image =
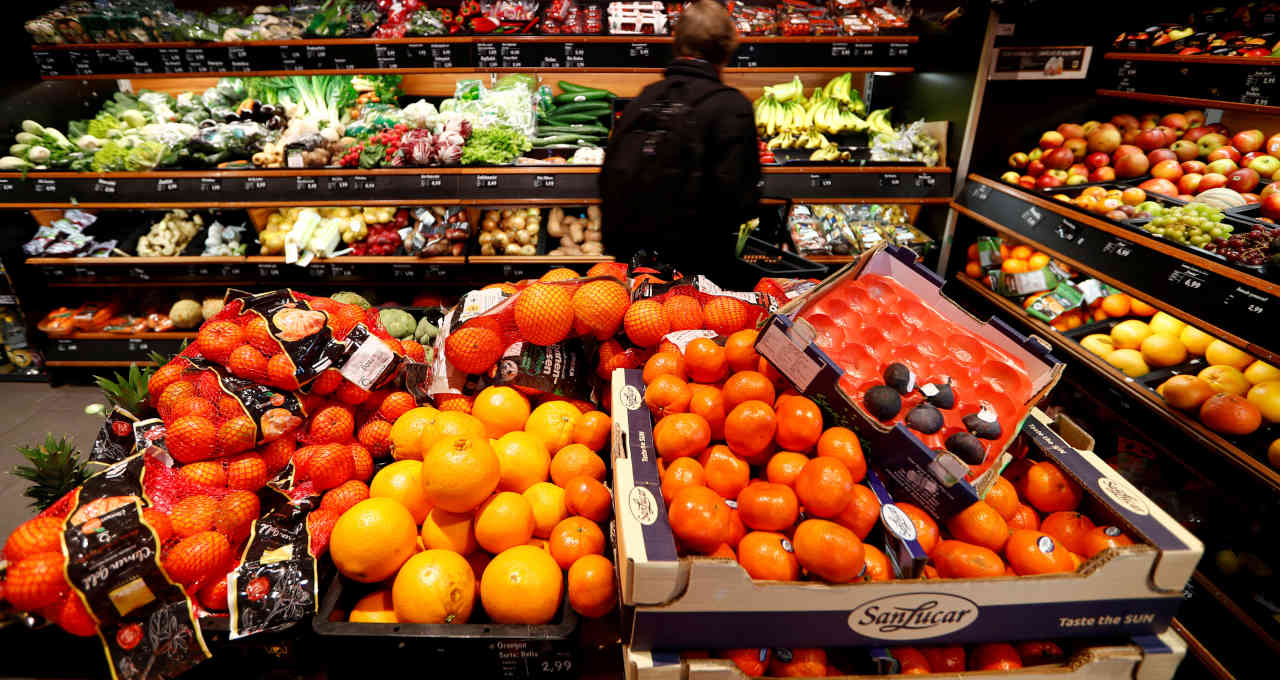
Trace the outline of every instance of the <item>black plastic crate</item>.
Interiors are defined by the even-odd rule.
[[[827,269],[825,265],[813,262],[796,254],[784,250],[770,243],[754,237],[749,237],[738,260],[763,276],[799,278],[818,277],[825,276]]]

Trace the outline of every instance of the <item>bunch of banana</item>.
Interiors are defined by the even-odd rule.
[[[755,118],[758,131],[762,136],[772,137],[781,133],[789,132],[793,134],[799,134],[809,127],[807,108],[798,100],[793,98],[783,103],[767,93],[755,102]]]
[[[866,123],[858,115],[835,99],[826,97],[817,92],[810,110],[810,118],[812,125],[821,131],[830,134],[840,134],[844,132],[857,132],[867,129]]]
[[[888,119],[891,108],[872,111],[866,120],[866,124],[873,135],[878,134],[893,134],[893,128]]]
[[[851,83],[852,73],[846,73],[829,81],[821,90],[823,96],[833,99],[856,114],[862,114],[866,113],[866,107],[857,90],[853,89]]]
[[[826,161],[849,160],[852,158],[852,154],[847,151],[842,152],[835,143],[827,142],[820,146],[817,150],[812,153],[809,159],[811,161]]]
[[[770,149],[817,149],[830,143],[824,135],[812,128],[797,135],[786,131],[770,140],[766,146]]]

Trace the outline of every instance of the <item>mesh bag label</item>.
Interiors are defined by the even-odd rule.
[[[228,577],[230,624],[230,639],[238,639],[249,635],[280,629],[315,613],[318,605],[318,583],[317,562],[310,550],[311,539],[306,520],[309,513],[319,503],[319,496],[310,496],[294,502],[282,489],[269,486],[258,495],[262,500],[263,513],[255,522],[240,564]]]

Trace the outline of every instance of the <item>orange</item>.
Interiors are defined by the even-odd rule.
[[[725,421],[725,441],[735,454],[753,464],[764,464],[765,456],[772,448],[777,425],[774,411],[768,403],[756,400],[749,400],[738,405],[731,410]]]
[[[1028,271],[1028,266],[1026,260],[1018,259],[1005,259],[1001,266],[1003,272],[1007,274],[1018,274]]]
[[[1023,529],[1038,530],[1040,525],[1039,517],[1034,509],[1028,505],[1019,502],[1011,516],[1007,520],[1007,524],[1011,530],[1018,529]]]
[[[776,677],[819,677],[828,675],[827,660],[826,652],[822,649],[792,648],[788,650],[779,649],[775,651],[769,667],[769,676]]]
[[[1065,656],[1063,649],[1055,643],[1050,641],[1028,641],[1017,643],[1016,649],[1024,665],[1030,666],[1061,662]]]
[[[628,339],[634,344],[640,347],[653,347],[659,344],[663,338],[670,330],[670,326],[660,303],[650,298],[632,303],[624,315],[623,326]]]
[[[917,540],[927,555],[931,555],[939,539],[939,531],[936,521],[922,509],[910,503],[896,502],[896,506],[905,513],[915,526],[917,533]]]
[[[466,513],[453,513],[440,508],[434,508],[428,515],[422,526],[421,535],[423,545],[429,549],[450,550],[465,555],[475,551],[477,546],[475,535],[473,515]]]
[[[548,452],[558,451],[571,442],[573,430],[582,414],[578,408],[566,401],[556,400],[540,404],[533,410],[525,424],[524,430],[542,441]]]
[[[1194,375],[1179,374],[1171,377],[1159,386],[1157,392],[1173,407],[1185,410],[1197,409],[1208,399],[1215,394],[1214,388],[1206,381]]]
[[[1041,524],[1039,530],[1049,535],[1073,552],[1085,554],[1083,547],[1085,536],[1096,527],[1094,523],[1088,516],[1072,511],[1062,511],[1049,514]]]
[[[931,666],[923,653],[918,648],[907,646],[890,648],[889,652],[898,662],[900,667],[899,674],[904,675],[911,675],[928,674],[932,672]]]
[[[605,543],[604,534],[597,524],[583,517],[568,517],[556,524],[548,538],[548,547],[549,553],[561,568],[566,569],[581,557],[592,554],[603,554]]]
[[[816,451],[817,456],[831,457],[841,460],[849,470],[855,482],[860,482],[865,478],[866,470],[866,463],[857,434],[846,428],[840,427],[833,427],[826,430],[818,440]]]
[[[785,396],[778,399],[776,410],[777,422],[776,443],[783,449],[801,452],[807,452],[815,448],[823,433],[823,418],[817,405],[809,399],[801,396]]]
[[[783,534],[764,531],[752,531],[744,536],[738,545],[738,558],[740,563],[751,577],[758,580],[795,581],[799,579],[799,563],[787,539]]]
[[[391,463],[383,468],[374,476],[369,488],[369,498],[389,498],[396,501],[408,509],[416,524],[422,523],[432,506],[426,495],[421,478],[422,463],[416,460],[404,460]]]
[[[766,466],[766,477],[768,481],[789,486],[794,488],[794,483],[803,468],[809,461],[808,457],[799,453],[783,451],[771,456]]]
[[[747,529],[741,518],[741,514],[738,509],[732,508],[730,514],[729,536],[726,542],[730,546],[736,546],[743,536],[747,533]],[[736,561],[736,554],[734,558]]]
[[[568,571],[567,583],[570,606],[578,613],[589,618],[599,618],[612,610],[617,602],[617,585],[614,575],[614,565],[607,558],[600,555],[587,555],[574,562]]]
[[[397,459],[412,459],[421,460],[424,453],[421,447],[422,434],[438,412],[435,408],[425,406],[412,409],[398,417],[392,425],[389,436],[391,444],[393,457]]]
[[[928,661],[931,671],[935,673],[959,673],[964,671],[966,667],[966,659],[965,648],[961,645],[945,645],[941,646],[928,646],[920,648]]]
[[[852,499],[835,519],[835,521],[851,529],[859,539],[864,540],[878,522],[880,511],[880,503],[874,492],[862,484],[854,484],[852,488]]]
[[[757,364],[756,371],[764,375],[774,382],[775,386],[780,385],[786,381],[779,371],[768,362],[765,358],[761,357]]]
[[[1020,496],[1026,499],[1028,503],[1041,512],[1048,513],[1075,509],[1081,502],[1082,492],[1079,486],[1071,480],[1052,462],[1042,461],[1031,466],[1027,471],[1023,481],[1024,487],[1018,489]]]
[[[1019,245],[1011,248],[1009,257],[1016,259],[1028,260],[1034,252],[1031,247],[1024,245]]]
[[[370,583],[381,581],[393,575],[416,550],[418,529],[410,512],[396,501],[386,498],[370,498],[358,503],[340,516],[333,528],[330,538],[329,553],[339,571],[345,576],[359,582]]]
[[[1115,293],[1105,297],[1101,300],[1100,307],[1109,317],[1120,317],[1127,316],[1130,312],[1132,298],[1126,294],[1122,293]]]
[[[434,414],[423,429],[419,444],[423,456],[425,457],[435,444],[447,438],[458,435],[466,435],[476,439],[488,440],[487,430],[480,420],[469,414],[456,411],[441,410]]]
[[[739,648],[733,649],[721,650],[720,656],[731,661],[745,674],[749,677],[759,677],[764,675],[768,667],[772,651],[768,648]]]
[[[1046,254],[1036,252],[1028,260],[1028,267],[1029,271],[1035,271],[1043,268],[1048,265],[1050,261],[1050,257]]]
[[[445,339],[445,356],[449,363],[465,374],[486,374],[501,356],[505,346],[501,336],[491,327],[472,323],[452,332]]]
[[[677,491],[688,486],[705,486],[706,476],[705,471],[700,463],[695,458],[678,458],[667,466],[662,475],[661,490],[664,501],[668,503]]]
[[[970,651],[969,670],[994,670],[1007,671],[1022,668],[1022,661],[1016,649],[1009,643],[989,643],[974,646]]]
[[[1005,565],[996,552],[985,547],[958,540],[944,540],[939,542],[930,558],[937,569],[940,578],[993,578],[1005,575]]]
[[[447,550],[428,550],[410,557],[396,576],[392,589],[392,596],[397,621],[408,623],[440,623],[457,624],[466,623],[472,612],[475,595],[475,578],[471,567],[461,555]]]
[[[427,499],[435,506],[453,512],[468,512],[487,499],[497,487],[501,477],[499,460],[485,438],[460,435],[447,438],[434,445],[423,460],[422,476]]]
[[[737,495],[737,509],[744,525],[752,529],[767,531],[783,531],[793,526],[798,518],[799,502],[796,493],[788,486],[771,482],[752,482]]]
[[[500,476],[498,490],[522,493],[532,485],[546,480],[551,463],[551,458],[541,440],[528,433],[520,431],[511,431],[492,441],[492,450],[499,462]]]
[[[979,260],[979,248],[977,243],[972,243],[966,250],[966,260]]]
[[[980,280],[984,278],[984,271],[979,262],[975,260],[971,260],[966,263],[964,270],[965,274],[969,277],[976,280]]]
[[[1245,397],[1236,394],[1220,393],[1213,396],[1204,402],[1199,411],[1200,420],[1208,427],[1217,432],[1230,435],[1248,435],[1257,430],[1262,422],[1262,415],[1259,408]]]
[[[715,550],[720,544],[725,543],[730,531],[730,508],[718,494],[706,487],[688,487],[679,491],[673,498],[668,508],[668,519],[673,532],[683,545],[692,550],[703,553],[709,553]]]
[[[656,417],[661,418],[669,414],[682,413],[688,410],[692,397],[692,391],[688,383],[672,375],[658,375],[645,389],[645,402]]]
[[[521,494],[509,491],[504,491],[496,494],[479,506],[475,513],[474,527],[477,544],[488,552],[498,553],[511,547],[527,543],[533,536],[534,526],[534,517],[530,504]]]
[[[612,510],[612,497],[608,489],[599,480],[586,476],[579,476],[572,479],[565,485],[566,499],[566,507],[571,514],[582,516],[597,522],[602,522],[608,519]]]
[[[852,500],[853,479],[847,468],[839,459],[826,457],[819,457],[808,461],[795,480],[795,493],[809,515],[824,518],[836,517]]]
[[[682,380],[686,379],[684,360],[682,355],[672,352],[657,352],[645,362],[642,378],[646,386],[660,375],[672,375]]]
[[[1008,526],[1002,516],[988,504],[978,500],[963,511],[947,520],[948,530],[955,539],[987,548],[993,551],[998,551],[1002,549],[1009,533]]]
[[[673,295],[662,303],[663,312],[668,320],[671,331],[701,329],[703,325],[703,317],[702,306],[695,298],[685,295]]]
[[[808,519],[796,527],[793,539],[794,551],[799,564],[808,572],[830,583],[846,583],[853,580],[861,574],[865,567],[865,556],[861,540],[849,529],[837,523],[820,519]]]
[[[750,465],[736,456],[725,445],[713,445],[704,450],[699,459],[705,472],[706,485],[724,498],[737,498],[738,494],[747,486],[750,478]]]
[[[887,557],[883,552],[870,543],[864,543],[864,549],[866,564],[866,573],[863,579],[869,582],[876,581],[888,581],[893,579],[894,575]]]
[[[1143,317],[1149,317],[1154,316],[1157,311],[1155,307],[1143,301],[1136,298],[1131,298],[1131,305],[1130,312],[1135,315]]]
[[[534,546],[520,545],[509,549],[495,556],[484,570],[480,588],[482,607],[495,623],[544,624],[554,619],[559,610],[563,586],[563,572],[548,552]]]
[[[575,424],[571,437],[572,443],[581,444],[594,451],[600,451],[609,443],[612,427],[612,421],[609,415],[601,411],[593,410],[582,414]]]
[[[566,339],[573,327],[574,315],[570,287],[548,283],[536,283],[521,291],[516,297],[513,309],[515,324],[522,338],[536,345],[553,345]]]
[[[434,398],[440,411],[445,412],[458,412],[464,414],[470,414],[472,400],[471,396],[459,394],[439,394]]]
[[[482,390],[475,398],[472,406],[471,415],[480,420],[490,439],[496,439],[509,432],[522,429],[530,414],[530,404],[526,397],[511,387],[501,386],[491,386]]]
[[[1105,549],[1133,545],[1133,540],[1125,534],[1117,527],[1108,525],[1096,527],[1087,532],[1080,542],[1080,550],[1076,551],[1088,558],[1092,558]]]
[[[603,340],[613,337],[621,326],[626,312],[630,305],[630,296],[625,287],[616,281],[601,280],[589,282],[581,286],[573,293],[571,303],[575,321],[579,324],[598,340]]]
[[[686,370],[691,381],[702,383],[714,383],[720,381],[727,375],[728,367],[726,354],[724,348],[707,338],[697,338],[688,343],[684,352]]]
[[[386,589],[373,592],[361,598],[352,608],[347,621],[365,623],[395,623],[399,622],[395,614],[391,590]]]
[[[706,556],[708,557],[733,560],[737,561],[736,553],[730,546],[728,542],[722,544],[714,551]]]
[[[579,274],[573,270],[565,267],[559,267],[551,269],[537,280],[543,282],[551,282],[571,280],[579,278]]]
[[[1067,548],[1056,541],[1046,533],[1030,530],[1013,530],[1010,535],[1004,551],[1009,564],[1019,576],[1066,572],[1074,571],[1074,563]]]
[[[710,426],[704,417],[690,413],[677,413],[662,418],[653,429],[654,446],[662,459],[668,463],[678,458],[696,456],[706,449],[711,439]]]
[[[740,330],[745,329],[750,321],[747,305],[736,298],[720,296],[712,298],[703,305],[704,327],[714,331],[719,335],[728,336]]]
[[[760,358],[754,347],[758,333],[752,329],[736,331],[728,337],[725,344],[726,358],[731,371],[736,372],[755,370]]]
[[[601,457],[584,445],[578,444],[571,444],[559,450],[551,461],[550,468],[551,480],[557,485],[563,487],[573,478],[584,475],[600,480],[604,480],[606,473],[605,463]]]
[[[751,400],[758,400],[770,404],[775,402],[775,389],[773,383],[762,374],[752,370],[735,373],[726,380],[722,392],[724,399],[725,408],[730,411],[740,403]]]
[[[690,386],[691,396],[688,406],[688,412],[704,417],[710,427],[712,440],[724,440],[724,425],[727,411],[722,391],[717,387],[706,385],[695,384]]]
[[[522,494],[529,503],[533,514],[534,522],[533,536],[543,538],[548,537],[556,524],[568,517],[564,490],[560,487],[549,482],[538,482],[526,489]]]
[[[1006,521],[1010,519],[1015,511],[1019,502],[1015,488],[1009,480],[1001,476],[996,478],[983,500],[1000,514]]]

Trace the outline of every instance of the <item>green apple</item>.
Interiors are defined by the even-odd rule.
[[[1280,171],[1280,160],[1273,156],[1267,155],[1259,155],[1250,161],[1247,167],[1257,172],[1260,176],[1267,177],[1274,175],[1278,171]]]

